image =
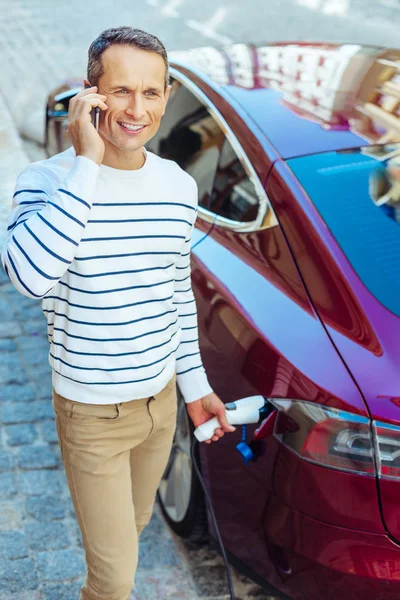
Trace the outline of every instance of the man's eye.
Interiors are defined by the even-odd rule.
[[[147,95],[150,96],[155,96],[158,94],[154,91],[148,91],[144,93]]]
[[[127,90],[123,89],[119,90],[118,89],[117,93],[127,93]]]

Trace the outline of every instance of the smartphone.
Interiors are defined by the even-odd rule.
[[[99,122],[100,108],[98,107],[96,107],[91,110],[91,118],[93,126],[95,127],[98,132],[99,126]],[[90,85],[86,84],[85,87],[85,89],[87,89],[91,87]]]

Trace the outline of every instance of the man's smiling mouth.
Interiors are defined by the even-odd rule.
[[[146,125],[141,124],[139,125],[135,125],[125,122],[118,122],[119,126],[126,132],[128,132],[131,134],[135,134],[139,133],[144,130],[144,128],[148,126]]]

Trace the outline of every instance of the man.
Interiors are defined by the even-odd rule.
[[[175,428],[176,412],[175,375],[187,404],[187,410],[195,426],[217,415],[221,425],[208,443],[235,429],[227,423],[223,402],[212,392],[202,365],[198,347],[196,306],[190,284],[190,242],[197,209],[197,187],[193,179],[176,165],[143,149],[158,129],[168,101],[168,62],[165,48],[155,36],[127,27],[105,30],[89,47],[87,88],[70,101],[68,131],[73,147],[51,159],[28,165],[17,180],[8,238],[2,253],[2,262],[9,277],[21,294],[42,299],[42,308],[48,322],[49,360],[53,370],[53,400],[59,442],[73,504],[82,534],[88,570],[80,600],[129,600],[138,556],[138,537],[150,518],[155,494],[168,460]],[[91,123],[91,110],[101,108],[99,133]]]

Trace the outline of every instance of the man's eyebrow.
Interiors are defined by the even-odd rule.
[[[118,85],[110,87],[110,91],[112,91],[122,89],[124,89],[130,92],[131,91],[132,91],[128,86],[124,85]],[[154,86],[150,86],[150,87],[145,88],[145,91],[149,91],[161,93],[162,90],[161,87]]]

